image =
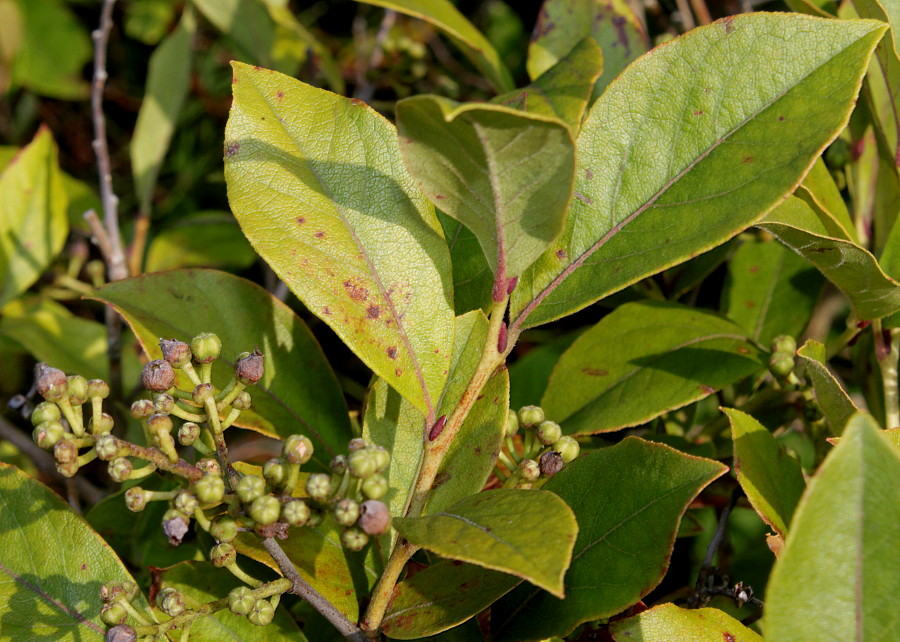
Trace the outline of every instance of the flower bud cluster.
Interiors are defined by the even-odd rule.
[[[496,475],[504,482],[504,487],[533,488],[541,485],[579,455],[580,449],[578,441],[572,437],[563,435],[559,424],[546,419],[543,409],[537,406],[530,405],[521,407],[517,412],[510,409],[504,429],[505,439],[504,448],[500,455]]]
[[[784,380],[788,379],[793,372],[795,365],[795,360],[796,342],[794,338],[788,335],[782,335],[775,338],[772,343],[772,351],[769,362],[769,370],[777,377]]]

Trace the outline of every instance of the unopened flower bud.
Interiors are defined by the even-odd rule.
[[[67,379],[63,371],[51,367],[44,363],[38,363],[35,367],[35,383],[38,393],[49,401],[57,400],[67,393]]]
[[[558,441],[553,444],[552,449],[560,454],[564,463],[568,463],[577,458],[580,452],[580,446],[577,440],[570,436],[563,436]]]
[[[159,343],[164,361],[166,361],[175,368],[181,368],[189,362],[192,356],[191,349],[188,344],[178,340],[173,339],[169,340],[160,338]]]
[[[333,512],[335,520],[339,525],[346,526],[350,526],[354,524],[359,517],[360,511],[359,505],[356,501],[346,498],[339,501],[334,507]]]
[[[117,457],[109,462],[107,470],[111,478],[116,482],[121,483],[127,480],[133,471],[133,465],[130,460],[124,457]]]
[[[234,409],[241,411],[248,410],[252,405],[252,399],[250,394],[246,391],[242,391],[232,400],[231,405]]]
[[[214,397],[215,393],[213,386],[209,383],[201,383],[195,387],[192,393],[192,400],[198,405],[203,406],[209,398]]]
[[[118,624],[109,629],[106,633],[105,642],[136,642],[137,638],[137,635],[134,629],[130,626],[126,624]]]
[[[551,477],[558,473],[564,467],[565,463],[560,453],[553,451],[548,451],[541,456],[540,461],[540,473],[546,477]]]
[[[153,404],[154,402],[154,408],[157,413],[170,414],[174,407],[175,401],[173,397],[166,393],[159,393],[154,395]]]
[[[110,388],[107,382],[101,379],[93,379],[87,382],[88,394],[88,398],[95,398],[106,399],[110,393]]]
[[[79,469],[77,461],[70,462],[56,462],[56,471],[62,476],[68,478],[74,477],[77,473]]]
[[[212,333],[201,333],[192,339],[190,346],[194,359],[200,364],[211,363],[218,358],[222,347],[222,343],[218,336]]]
[[[383,472],[389,465],[391,460],[389,451],[381,446],[374,446],[368,449],[368,450],[374,458],[376,463],[376,472]]]
[[[524,481],[529,482],[535,482],[540,476],[541,471],[538,462],[530,459],[525,459],[519,465],[518,470],[519,478]]]
[[[59,407],[54,403],[45,401],[38,404],[33,410],[30,418],[33,426],[36,426],[44,422],[55,422],[60,420],[61,414]]]
[[[793,371],[795,364],[793,356],[782,353],[776,353],[771,358],[769,362],[769,368],[771,372],[777,376],[785,377]]]
[[[196,462],[195,466],[208,475],[222,476],[222,471],[221,466],[217,460],[212,458],[202,458]]]
[[[243,503],[248,504],[260,497],[265,493],[266,484],[264,479],[256,475],[245,475],[240,480],[235,490],[238,497]]]
[[[155,413],[155,408],[153,402],[147,399],[141,399],[134,402],[131,406],[131,414],[134,419],[144,419]]]
[[[360,516],[358,522],[359,527],[366,533],[373,536],[384,534],[389,530],[391,522],[391,517],[389,509],[383,502],[371,499],[362,503],[360,507]]]
[[[364,479],[375,473],[377,469],[377,463],[373,455],[367,450],[358,450],[351,453],[348,459],[348,465],[350,473],[353,477]]]
[[[343,455],[335,455],[332,459],[330,463],[330,468],[333,473],[337,475],[342,475],[346,472],[347,468],[347,458]]]
[[[239,530],[237,521],[233,518],[227,515],[223,515],[215,519],[212,523],[209,530],[211,536],[220,542],[232,542],[236,537]]]
[[[307,479],[306,490],[307,494],[313,499],[321,501],[327,499],[331,492],[331,485],[330,478],[327,474],[321,473],[314,473]]]
[[[258,599],[248,614],[247,618],[249,622],[257,626],[265,626],[273,621],[275,609],[267,599]]]
[[[173,501],[173,507],[177,510],[187,515],[192,515],[199,507],[198,498],[192,493],[183,490],[176,495]]]
[[[53,447],[65,437],[65,430],[62,424],[58,421],[46,421],[37,425],[33,432],[33,438],[36,444],[43,449],[48,450]]]
[[[98,458],[104,461],[110,461],[118,456],[119,450],[119,445],[117,439],[113,436],[109,434],[103,434],[96,438],[95,447]]]
[[[217,504],[223,500],[225,491],[225,485],[222,477],[214,475],[205,475],[195,483],[195,492],[197,499],[205,504]]]
[[[175,617],[181,614],[185,609],[185,605],[179,592],[173,588],[169,587],[165,587],[159,591],[156,597],[157,606],[167,615],[171,617]]]
[[[169,415],[161,413],[156,413],[147,418],[147,428],[152,433],[169,433],[173,427],[173,423]]]
[[[123,623],[126,619],[128,614],[123,604],[116,602],[103,605],[100,616],[102,622],[109,626],[115,626]]]
[[[264,495],[255,499],[251,504],[248,512],[251,518],[258,524],[265,526],[273,523],[279,520],[281,509],[281,504],[278,499],[270,495]]]
[[[78,449],[71,441],[65,440],[60,440],[54,446],[54,457],[58,463],[70,463],[76,461],[78,457]]]
[[[172,546],[179,546],[189,529],[190,516],[176,509],[173,508],[166,511],[163,517],[162,523],[163,531]]]
[[[539,441],[544,445],[550,445],[556,442],[562,435],[561,427],[557,423],[547,420],[545,420],[538,425],[536,429],[536,435]]]
[[[287,481],[289,473],[288,465],[280,458],[272,458],[265,463],[263,467],[263,476],[271,487],[276,488],[282,487]]]
[[[111,415],[107,413],[101,413],[100,415],[91,417],[89,421],[88,426],[92,434],[110,433],[114,426],[114,421]]]
[[[793,355],[796,350],[796,340],[791,335],[779,335],[773,340],[771,345],[773,353],[783,353]]]
[[[236,362],[234,369],[235,375],[238,381],[245,385],[252,385],[261,380],[264,374],[264,357],[257,347],[252,353],[245,353],[240,356]]]
[[[304,435],[295,434],[288,437],[283,446],[283,453],[285,458],[289,463],[296,464],[306,464],[311,458],[314,451],[313,445],[309,438]]]
[[[228,596],[229,608],[231,612],[237,615],[247,615],[255,605],[257,598],[252,594],[251,589],[245,586],[241,586],[231,590]]]
[[[165,360],[159,359],[148,362],[144,367],[141,374],[142,383],[144,388],[152,392],[165,392],[173,387],[175,382],[175,372],[171,365]]]
[[[72,375],[67,378],[67,392],[70,404],[75,405],[83,405],[88,399],[88,384],[86,378],[80,375]]]
[[[212,548],[210,555],[210,560],[214,566],[221,568],[222,567],[229,566],[235,563],[237,554],[234,546],[229,543],[220,543]]]
[[[310,517],[310,510],[307,504],[300,500],[293,500],[282,506],[282,519],[291,526],[299,527],[305,525],[308,521]]]
[[[541,423],[545,418],[543,409],[537,406],[530,405],[528,406],[524,406],[518,410],[518,419],[521,426],[526,428],[530,428]]]
[[[355,527],[350,527],[341,534],[341,542],[344,548],[351,551],[361,551],[366,545],[368,543],[369,537],[361,528]]]
[[[124,497],[125,499],[126,507],[133,512],[141,512],[146,506],[147,502],[147,498],[142,488],[135,486],[127,490]]]
[[[363,494],[368,499],[376,500],[380,499],[386,495],[389,489],[388,481],[383,475],[376,473],[363,481],[361,485],[361,490]]]
[[[348,452],[351,453],[359,450],[363,450],[367,448],[369,444],[365,439],[358,437],[351,439],[348,443]]]
[[[508,412],[506,425],[505,428],[505,436],[509,437],[513,437],[517,433],[519,429],[519,425],[518,414],[514,411],[510,409]]]
[[[179,427],[177,435],[179,443],[184,446],[190,446],[196,441],[200,434],[200,426],[193,422],[186,422]]]

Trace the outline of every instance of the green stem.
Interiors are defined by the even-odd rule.
[[[502,449],[498,454],[498,460],[512,473],[517,469],[517,465]]]
[[[94,292],[94,288],[90,285],[68,275],[60,274],[54,280],[56,285],[63,287],[83,295],[91,296]]]
[[[211,520],[209,520],[203,510],[197,508],[194,512],[193,517],[197,522],[204,530],[208,532],[211,525]]]
[[[207,415],[202,415],[190,412],[181,406],[176,402],[169,413],[186,421],[190,421],[198,424],[206,422],[208,419]]]
[[[129,480],[135,480],[144,478],[150,475],[157,470],[157,467],[152,463],[137,469],[133,469],[131,473],[127,476]]]
[[[137,622],[142,625],[149,625],[149,621],[143,617],[125,597],[121,596],[117,601],[121,604],[128,614]]]
[[[873,328],[876,332],[876,355],[881,357],[877,360],[881,372],[884,396],[885,416],[885,428],[889,429],[900,427],[900,395],[898,395],[898,357],[900,357],[900,329],[890,329],[890,345],[884,345],[879,322]],[[879,356],[878,352],[878,346],[881,342],[883,346]]]
[[[75,413],[74,409],[69,401],[68,397],[65,393],[60,399],[56,401],[56,405],[60,408],[64,416],[68,422],[72,431],[77,437],[81,437],[85,435],[85,431],[82,418]]]
[[[101,430],[99,430],[102,414],[102,399],[99,397],[92,397],[91,400],[93,425],[92,434],[99,434]]]
[[[191,381],[194,386],[200,385],[202,382],[200,377],[193,366],[192,363],[188,362],[182,366],[182,370],[188,377]]]
[[[249,575],[239,568],[236,563],[233,563],[225,566],[225,568],[241,581],[255,588],[260,588],[263,584],[263,582]]]
[[[79,468],[91,462],[97,457],[97,453],[95,448],[91,448],[91,449],[78,457],[76,462]]]
[[[243,391],[245,387],[242,383],[238,382],[233,378],[226,387],[216,396],[217,404],[217,409],[222,410],[229,405]]]
[[[509,456],[513,461],[517,462],[522,461],[517,451],[515,441],[513,437],[506,437],[505,444],[509,454]]]
[[[199,374],[201,383],[211,383],[212,363],[200,363],[200,369]]]
[[[237,419],[240,415],[241,411],[233,407],[229,412],[229,413],[224,420],[221,425],[223,431],[230,427]]]

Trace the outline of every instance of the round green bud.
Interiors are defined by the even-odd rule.
[[[361,551],[366,545],[368,543],[369,537],[361,528],[355,527],[350,527],[341,534],[341,542],[344,548],[351,551]]]
[[[54,446],[54,457],[58,463],[71,463],[76,461],[78,457],[78,449],[71,441],[65,440],[59,440]]]
[[[163,358],[175,368],[181,368],[185,365],[190,362],[192,356],[190,346],[182,341],[171,339],[173,340],[160,339],[159,342]]]
[[[186,422],[179,427],[177,435],[179,443],[184,446],[190,446],[199,438],[200,432],[200,426],[193,422]]]
[[[200,364],[211,363],[217,359],[221,351],[222,343],[218,336],[212,333],[201,333],[192,339],[190,346],[194,359]]]
[[[274,617],[275,609],[268,600],[262,599],[258,599],[251,610],[247,615],[249,622],[257,626],[265,626],[272,622]]]
[[[141,377],[143,387],[152,392],[165,392],[173,387],[175,383],[175,372],[171,365],[166,361],[160,359],[148,362],[142,370]]]
[[[34,427],[33,438],[36,444],[43,449],[48,450],[53,447],[65,437],[65,430],[62,424],[58,421],[46,421]]]
[[[360,507],[360,516],[358,522],[359,527],[368,535],[377,536],[385,533],[389,530],[391,522],[391,517],[389,509],[383,502],[371,499],[362,503]]]
[[[231,403],[232,408],[241,411],[248,410],[252,405],[252,399],[250,394],[246,391],[241,391],[234,399]]]
[[[358,437],[351,439],[348,443],[348,452],[352,453],[356,451],[366,449],[369,445],[367,441],[363,438]]]
[[[169,415],[161,413],[156,413],[147,418],[146,423],[148,430],[152,433],[169,433],[173,428],[173,422]]]
[[[248,512],[250,517],[259,525],[266,526],[278,521],[281,511],[281,504],[279,500],[273,496],[269,495],[264,495],[255,499],[251,504]]]
[[[529,482],[535,482],[540,476],[540,467],[537,461],[529,459],[524,459],[519,465],[518,470],[519,478],[524,481]]]
[[[124,582],[110,582],[101,586],[100,591],[100,598],[105,603],[117,601],[122,598],[130,602],[137,596],[139,590],[136,583],[128,581]]]
[[[95,448],[98,458],[104,461],[110,461],[116,458],[119,454],[119,447],[118,440],[110,434],[100,434],[95,441]]]
[[[85,377],[78,375],[72,375],[67,378],[67,388],[70,405],[83,405],[88,399],[88,383]]]
[[[107,433],[111,432],[114,426],[114,421],[112,416],[107,413],[102,413],[98,416],[92,416],[89,422],[88,426],[92,434]]]
[[[543,409],[537,406],[529,405],[519,409],[518,416],[519,424],[526,428],[530,428],[539,424],[544,421],[545,418]]]
[[[354,477],[364,479],[375,473],[377,469],[377,463],[375,458],[371,452],[367,450],[357,450],[350,454],[348,460],[348,466],[350,474]]]
[[[235,519],[227,515],[223,515],[218,517],[211,523],[209,531],[210,535],[220,542],[231,542],[236,538],[239,531],[239,525]]]
[[[137,638],[137,635],[134,629],[130,626],[126,624],[120,624],[115,626],[114,626],[107,631],[105,638],[105,642],[136,642]]]
[[[32,412],[30,420],[31,418],[32,425],[36,426],[44,422],[55,422],[60,420],[61,414],[59,407],[54,403],[45,401],[38,404]]]
[[[209,383],[201,383],[195,387],[192,393],[192,400],[197,404],[201,406],[205,405],[206,401],[214,397],[215,393],[214,387]]]
[[[68,381],[63,371],[49,366],[43,363],[38,363],[35,367],[35,386],[39,393],[48,401],[53,401],[60,400],[67,392]]]
[[[92,379],[87,382],[88,392],[88,398],[95,398],[106,399],[110,393],[110,388],[108,383],[101,379]]]
[[[390,454],[386,449],[380,446],[373,446],[367,450],[374,457],[376,464],[376,472],[381,472],[387,469],[391,461]]]
[[[204,504],[217,504],[223,500],[225,491],[225,484],[223,478],[218,475],[206,474],[194,483],[194,489],[197,499]]]
[[[314,452],[314,448],[310,439],[303,435],[296,434],[288,436],[283,445],[283,455],[288,462],[294,464],[305,464],[310,460]]]
[[[141,512],[146,506],[147,502],[147,498],[142,488],[136,486],[128,489],[124,495],[126,507],[133,512]]]
[[[323,501],[327,499],[331,492],[331,483],[329,475],[322,473],[314,473],[307,478],[306,489],[307,494],[313,499]]]
[[[171,587],[165,587],[158,592],[156,598],[157,606],[167,615],[174,618],[184,612],[186,608],[181,595],[177,590]]]
[[[785,377],[793,371],[795,363],[793,357],[789,355],[776,353],[770,358],[769,365],[770,371],[775,375],[781,377]]]
[[[388,481],[383,475],[376,473],[363,481],[361,485],[361,490],[364,496],[368,499],[376,500],[380,499],[386,495],[389,489]]]
[[[280,488],[286,483],[290,472],[287,464],[280,458],[272,458],[265,463],[263,467],[263,475],[267,482],[274,488]]]
[[[235,490],[238,497],[243,503],[247,504],[262,496],[265,492],[266,483],[264,479],[256,475],[245,475],[240,480]]]
[[[359,517],[360,511],[359,505],[356,501],[346,498],[339,501],[334,507],[333,512],[335,520],[339,525],[346,526],[351,526],[356,522]]]
[[[565,463],[559,453],[555,451],[548,451],[543,454],[540,459],[540,473],[545,477],[552,477],[564,467]]]
[[[133,465],[130,460],[124,457],[117,457],[109,462],[107,470],[111,478],[116,482],[121,483],[127,480],[133,471]]]
[[[337,475],[342,475],[346,472],[347,468],[347,458],[343,455],[335,455],[332,459],[330,463],[330,468],[333,473]]]
[[[282,520],[291,526],[298,527],[306,525],[310,517],[310,510],[307,504],[300,500],[291,500],[282,507]]]
[[[114,602],[103,605],[100,616],[102,622],[108,626],[114,626],[123,623],[126,619],[128,614],[124,605],[118,602]]]
[[[553,444],[552,449],[560,454],[564,463],[568,463],[577,458],[580,452],[580,446],[577,440],[570,436],[563,436]]]
[[[519,428],[519,424],[518,413],[517,413],[511,409],[508,412],[506,425],[505,428],[505,436],[512,437],[517,434]]]
[[[539,441],[544,445],[550,445],[556,442],[562,435],[561,427],[557,423],[547,420],[545,420],[538,425],[536,431],[536,435]]]
[[[793,356],[797,348],[795,338],[789,335],[778,335],[772,342],[771,347],[773,353],[784,353]]]
[[[68,478],[74,477],[77,473],[79,469],[77,461],[71,462],[56,462],[56,468],[57,472],[62,476]]]
[[[173,397],[167,393],[158,393],[154,395],[153,401],[155,412],[166,414],[170,414],[174,407],[175,401]]]
[[[838,138],[829,146],[824,155],[824,159],[829,168],[836,169],[842,168],[853,161],[853,154],[849,143],[842,138]]]
[[[173,507],[180,512],[187,515],[192,515],[199,507],[198,498],[192,493],[188,491],[182,490],[175,497],[173,501]]]
[[[153,402],[147,399],[141,399],[134,402],[131,406],[131,414],[134,419],[144,419],[150,416],[155,412],[155,408]]]
[[[245,586],[241,586],[231,590],[228,596],[229,610],[236,615],[247,615],[254,607],[257,599],[252,593],[251,589]]]
[[[219,567],[219,568],[232,565],[236,562],[236,551],[233,545],[229,543],[220,543],[212,548],[210,554],[210,560],[214,566]]]
[[[236,360],[234,368],[235,376],[239,382],[245,385],[253,385],[262,379],[264,372],[264,357],[257,347],[252,353],[244,353]]]

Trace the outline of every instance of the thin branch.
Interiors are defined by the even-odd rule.
[[[303,579],[276,540],[272,538],[262,538],[262,543],[281,571],[284,577],[293,582],[292,588],[289,592],[304,599],[323,616],[347,639],[356,642],[365,642],[367,638],[363,632],[342,613]]]
[[[354,97],[368,103],[373,97],[375,89],[373,84],[369,81],[367,72],[380,66],[384,58],[383,45],[396,20],[397,14],[396,10],[386,10],[376,35],[371,55],[365,65],[358,63],[356,78],[357,87]]]

